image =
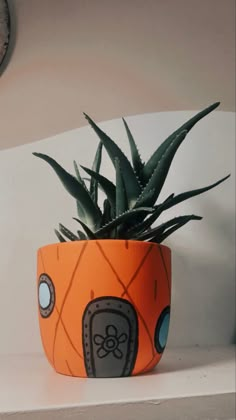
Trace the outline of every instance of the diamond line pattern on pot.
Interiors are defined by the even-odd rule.
[[[103,249],[99,243],[97,241],[96,243],[102,254],[105,260],[106,260],[117,279],[117,280],[122,286],[124,290],[124,291],[121,296],[121,297],[125,295],[126,294],[130,302],[134,307],[141,322],[142,322],[145,329],[147,333],[151,346],[153,354],[154,357],[155,351],[152,337],[145,320],[141,313],[140,313],[139,309],[130,295],[127,288],[119,276],[113,265],[108,258],[105,253]],[[140,267],[141,268],[144,262],[144,260],[142,264]],[[139,273],[136,273],[136,277],[137,275]]]
[[[168,286],[170,301],[171,299],[171,289],[170,282],[167,269],[163,253],[160,245],[158,243],[158,247],[159,251],[162,261],[166,276],[166,278]]]
[[[64,297],[59,313],[58,319],[56,325],[54,338],[53,347],[53,361],[55,365],[55,347],[57,335],[58,327],[61,320],[62,314],[66,301],[67,298],[72,286],[78,268],[88,243],[84,243],[84,244],[81,250],[78,260],[76,264],[70,280],[69,285],[65,294]]]
[[[64,331],[71,346],[74,350],[77,355],[82,359],[83,359],[83,357],[78,350],[74,344],[66,327],[64,323],[62,317],[61,319],[61,323],[63,327]],[[44,270],[45,272],[45,267],[44,260],[42,255],[42,251],[40,249],[40,256],[42,264]],[[48,353],[45,348],[44,343],[43,344],[44,350],[45,352],[48,356],[50,360],[50,362],[53,366],[53,361],[50,357]],[[59,317],[60,312],[56,304],[55,306],[55,310]],[[59,247],[57,247],[57,258],[59,261]],[[66,363],[68,364],[67,360]],[[43,340],[42,341],[43,343]]]

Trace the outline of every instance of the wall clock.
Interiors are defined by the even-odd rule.
[[[9,6],[7,0],[0,0],[0,69],[2,66],[8,50],[10,38],[10,17]]]

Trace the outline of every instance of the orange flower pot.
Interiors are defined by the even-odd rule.
[[[117,240],[90,240],[53,244],[38,249],[38,293],[40,330],[44,350],[49,361],[56,371],[62,374],[83,377],[114,377],[134,375],[150,371],[159,361],[165,348],[169,325],[171,290],[171,252],[168,247],[147,242]]]

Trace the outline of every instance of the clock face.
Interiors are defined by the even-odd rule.
[[[3,62],[3,61],[8,49],[10,34],[10,17],[8,5],[7,0],[0,0],[0,67]]]

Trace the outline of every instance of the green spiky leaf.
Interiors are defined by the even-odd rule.
[[[66,240],[57,229],[54,229],[54,231],[57,237],[60,242],[68,242]]]
[[[154,171],[147,184],[144,188],[135,205],[135,208],[142,206],[153,206],[155,203],[160,193],[163,186],[171,164],[176,152],[186,136],[187,132],[186,130],[177,135],[169,145],[165,152],[157,163],[156,168]],[[147,194],[149,194],[153,188],[154,192],[151,196]]]
[[[160,215],[162,211],[162,210],[161,206],[157,206],[157,207],[149,217],[142,221],[136,224],[126,231],[124,234],[127,238],[131,238],[136,239],[138,235],[150,228],[153,223],[157,220]]]
[[[140,207],[140,208],[127,211],[98,230],[95,233],[96,236],[101,238],[102,237],[113,230],[120,225],[124,223],[130,222],[132,219],[138,215],[142,215],[143,218],[145,218],[147,214],[152,213],[153,209],[152,208]]]
[[[87,217],[86,213],[84,209],[78,200],[76,200],[77,211],[79,218],[83,220],[85,222],[83,223],[88,223]]]
[[[197,114],[166,139],[150,158],[145,166],[142,162],[132,134],[125,120],[123,120],[129,142],[132,159],[132,166],[124,154],[111,138],[106,135],[89,117],[85,115],[90,124],[100,139],[93,164],[92,169],[81,167],[90,175],[89,182],[89,188],[85,185],[85,181],[81,176],[77,165],[74,161],[76,177],[65,171],[55,160],[48,156],[40,153],[33,154],[44,160],[52,167],[67,190],[76,200],[79,218],[74,218],[84,230],[77,230],[77,236],[63,225],[59,224],[59,230],[54,230],[60,242],[66,242],[66,238],[73,241],[92,239],[120,239],[118,238],[141,240],[160,243],[171,234],[191,220],[201,220],[199,216],[191,215],[176,217],[154,228],[152,226],[162,212],[185,200],[208,191],[226,180],[228,176],[206,187],[185,192],[177,195],[172,194],[160,204],[155,205],[163,186],[174,156],[190,129],[202,118],[217,107],[220,103],[216,103]],[[100,170],[103,144],[116,170],[116,185],[100,174]],[[98,196],[98,188],[102,189],[106,196],[103,205],[103,213],[97,205]]]
[[[144,165],[144,164],[141,159],[138,149],[132,134],[126,121],[124,118],[122,118],[126,131],[129,142],[133,167],[141,183],[142,183],[142,172]]]
[[[76,221],[82,226],[85,232],[89,239],[97,239],[96,235],[91,231],[87,225],[80,220],[76,218],[72,218]]]
[[[108,199],[106,198],[103,203],[103,213],[101,226],[103,226],[109,223],[112,219],[112,211],[110,203]]]
[[[161,233],[159,233],[149,240],[149,242],[155,242],[160,244],[161,243],[169,236],[177,230],[184,226],[185,225],[190,221],[195,220],[201,220],[202,218],[200,217],[196,218],[196,217],[194,218],[190,216],[191,217],[182,220],[175,224],[171,227]]]
[[[176,217],[168,221],[163,223],[160,225],[141,234],[137,236],[137,239],[143,241],[148,239],[152,241],[156,238],[157,238],[161,235],[162,235],[165,230],[175,225],[180,224],[184,222],[186,223],[191,220],[200,220],[203,218],[202,217],[194,215],[184,215],[186,216],[182,216]],[[156,243],[157,239],[155,239]]]
[[[169,236],[177,230],[178,230],[190,221],[191,220],[186,220],[181,222],[177,224],[176,224],[170,228],[165,231],[166,232],[160,233],[158,234],[149,240],[148,242],[154,242],[160,244]]]
[[[90,196],[88,192],[80,182],[78,182],[76,178],[70,174],[65,170],[52,158],[44,154],[38,153],[32,153],[36,156],[42,159],[48,163],[54,170],[64,186],[69,193],[82,205],[85,212],[86,212],[86,216],[89,221],[89,226],[96,228],[100,226],[101,219],[102,215],[100,210],[98,206],[94,203]]]
[[[73,241],[75,241],[79,240],[78,236],[77,236],[73,233],[67,228],[62,224],[60,222],[59,227],[60,233],[70,240]]]
[[[170,201],[171,199],[172,201],[172,198],[176,195],[173,193],[171,194],[165,199],[164,203],[166,203]]]
[[[80,240],[87,240],[87,235],[86,237],[85,233],[80,230],[77,230],[77,234]]]
[[[201,194],[217,186],[223,182],[231,176],[229,175],[206,187],[189,191],[178,195],[171,194],[162,204],[158,205],[153,213],[147,219],[140,223],[130,228],[126,233],[127,236],[134,238],[139,234],[140,234],[150,227],[158,218],[162,212],[185,200],[189,199],[193,197]]]
[[[116,217],[120,216],[122,214],[128,209],[126,192],[125,189],[123,177],[121,171],[119,160],[118,158],[115,159],[116,175]]]
[[[110,203],[113,210],[115,211],[116,201],[116,186],[109,180],[105,177],[100,174],[95,172],[87,167],[81,166],[86,173],[87,173],[98,182],[102,190],[103,190],[107,197]]]
[[[95,173],[99,173],[101,165],[102,153],[102,149],[103,145],[102,142],[100,142],[97,149],[92,167],[92,169]],[[95,203],[97,203],[98,197],[98,184],[97,180],[93,177],[91,177],[90,188],[90,193],[92,198]]]
[[[80,202],[81,201],[76,200],[77,212],[79,219],[81,219],[85,224],[89,224],[89,219],[87,216],[86,212]],[[83,178],[81,177],[78,165],[77,165],[76,161],[73,161],[75,172],[78,182],[83,186],[88,193],[89,194],[90,194],[88,189]]]
[[[150,158],[143,168],[143,177],[147,183],[155,170],[159,161],[160,161],[172,142],[176,137],[178,135],[185,130],[188,132],[192,129],[195,124],[219,106],[220,102],[216,102],[198,113],[185,123],[167,138],[158,148]]]
[[[76,177],[79,183],[88,191],[87,187],[83,179],[80,174],[79,168],[76,162],[77,161],[73,161],[73,163],[75,171]]]
[[[137,199],[141,192],[141,188],[135,174],[133,169],[129,161],[122,151],[108,135],[100,129],[88,115],[84,114],[89,123],[95,132],[99,137],[105,148],[115,168],[115,159],[118,158],[120,162],[120,165],[123,176],[127,197],[129,208],[132,208]]]
[[[77,199],[76,201],[77,211],[79,218],[83,220],[85,222],[83,223],[88,223],[88,222],[85,210],[84,209],[80,202]],[[88,191],[87,187],[82,177],[81,177],[79,169],[77,164],[76,161],[73,161],[73,163],[75,171],[76,176],[79,183],[84,186],[84,188]]]
[[[219,185],[231,176],[227,174],[227,176],[208,186],[201,188],[185,192],[169,198],[162,206],[162,210],[166,210],[174,206],[175,205],[193,197],[201,194],[210,190],[215,187]]]

